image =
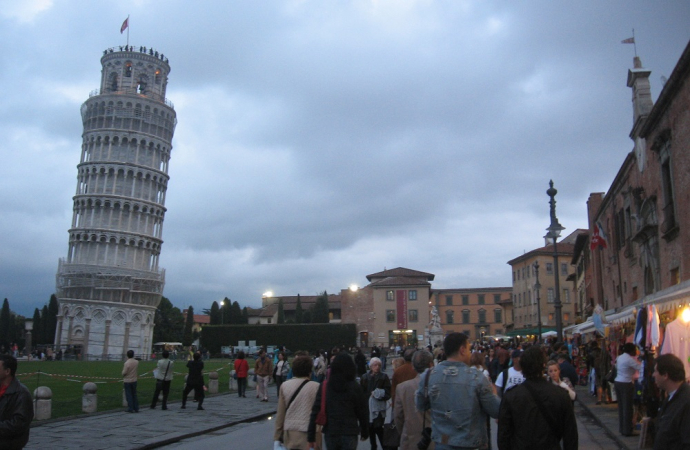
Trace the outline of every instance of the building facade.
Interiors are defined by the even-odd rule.
[[[57,296],[60,304],[55,342],[60,347],[72,347],[86,359],[120,359],[130,348],[140,355],[150,354],[155,312],[163,292],[165,273],[158,265],[161,248],[169,163],[176,120],[174,107],[165,97],[170,67],[166,58],[152,49],[127,47],[106,50],[101,59],[102,68],[100,88],[92,92],[81,108],[83,127],[81,157],[78,166],[78,181],[73,203],[73,218],[69,232],[69,243],[67,257],[59,261],[56,279]]]
[[[646,305],[671,292],[680,293],[686,302],[690,295],[682,293],[690,290],[690,155],[688,151],[690,140],[690,42],[663,88],[656,102],[652,101],[649,79],[650,71],[642,67],[641,59],[636,56],[628,73],[627,84],[632,90],[633,124],[630,134],[634,147],[626,157],[606,194],[598,193],[591,194],[588,204],[590,235],[601,233],[603,237],[591,251],[591,262],[595,287],[595,301],[605,309],[623,308],[642,300]]]
[[[556,326],[556,313],[555,309],[556,291],[556,276],[559,276],[560,299],[562,306],[562,320],[563,326],[575,323],[576,319],[576,304],[574,298],[573,283],[567,281],[571,271],[571,263],[574,251],[574,243],[578,235],[587,230],[578,230],[557,243],[556,261],[554,261],[554,248],[553,243],[549,243],[545,246],[528,252],[508,262],[512,271],[512,301],[513,305],[512,320],[514,327],[508,334],[515,335],[537,335],[540,321],[543,332],[554,330]]]
[[[503,335],[506,331],[507,324],[505,311],[503,303],[511,299],[512,287],[498,287],[494,288],[460,289],[432,289],[432,304],[437,308],[444,333],[457,332],[465,333],[472,339],[481,339],[487,336]]]

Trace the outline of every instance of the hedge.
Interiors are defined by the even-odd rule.
[[[258,346],[275,345],[283,345],[292,351],[303,350],[314,352],[320,349],[330,349],[335,346],[351,346],[356,345],[356,324],[296,324],[244,325],[207,325],[203,327],[200,339],[201,345],[209,350],[211,354],[221,353],[221,346],[237,346],[239,341],[255,341]]]

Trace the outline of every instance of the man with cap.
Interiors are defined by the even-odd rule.
[[[520,358],[522,354],[522,350],[517,349],[512,351],[511,356],[512,362],[512,366],[505,370],[497,377],[495,385],[496,385],[499,396],[502,396],[504,392],[524,382],[525,378],[524,378],[520,364]]]

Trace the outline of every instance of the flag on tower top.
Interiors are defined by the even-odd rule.
[[[129,17],[122,23],[121,30],[121,35],[124,31],[124,30],[128,28],[128,21]]]
[[[622,44],[635,44],[635,38],[633,37],[629,38],[628,38],[621,41]]]

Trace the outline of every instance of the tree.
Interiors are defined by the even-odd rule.
[[[187,346],[192,345],[193,341],[193,335],[192,331],[194,323],[194,313],[193,306],[190,305],[187,310],[186,323],[185,321],[183,336],[182,341],[183,345]]]
[[[234,301],[232,304],[233,324],[244,324],[248,323],[248,317],[242,309],[237,301]]]
[[[313,308],[312,308],[305,310],[303,313],[303,323],[308,324],[308,323],[312,323],[312,314]]]
[[[59,313],[59,305],[58,300],[55,294],[52,294],[49,301],[48,308],[48,322],[50,325],[48,329],[48,335],[46,336],[49,340],[48,343],[53,343],[56,336],[57,326],[57,317]]]
[[[297,299],[295,311],[295,323],[304,323],[304,313],[301,302],[300,294],[297,294]]]
[[[183,331],[184,327],[184,317],[179,308],[173,306],[171,302],[166,297],[162,297],[159,305],[156,311],[154,321],[155,326],[153,335],[154,342],[182,342]]]
[[[285,322],[285,318],[283,301],[284,300],[280,299],[278,304],[277,323],[280,324],[284,324]]]
[[[4,346],[6,350],[11,343],[12,337],[13,321],[8,299],[5,297],[2,307],[0,311],[0,346]]]
[[[39,309],[36,307],[33,316],[32,344],[35,345],[44,343],[43,326],[41,317]]]
[[[217,301],[214,301],[208,313],[210,317],[210,324],[213,325],[217,325],[221,323],[219,306]]]
[[[40,341],[44,344],[52,344],[54,339],[54,335],[50,337],[50,324],[51,326],[49,315],[48,305],[47,304],[43,306],[41,311],[42,341]]]
[[[232,302],[229,298],[225,297],[223,303],[221,307],[222,319],[221,323],[226,324],[231,324],[236,323],[237,319],[234,316],[234,312],[232,306]]]
[[[329,323],[329,314],[328,295],[325,290],[317,299],[313,308],[312,315],[312,323]]]
[[[248,324],[248,311],[247,307],[244,307],[242,310],[242,323],[244,324]]]

